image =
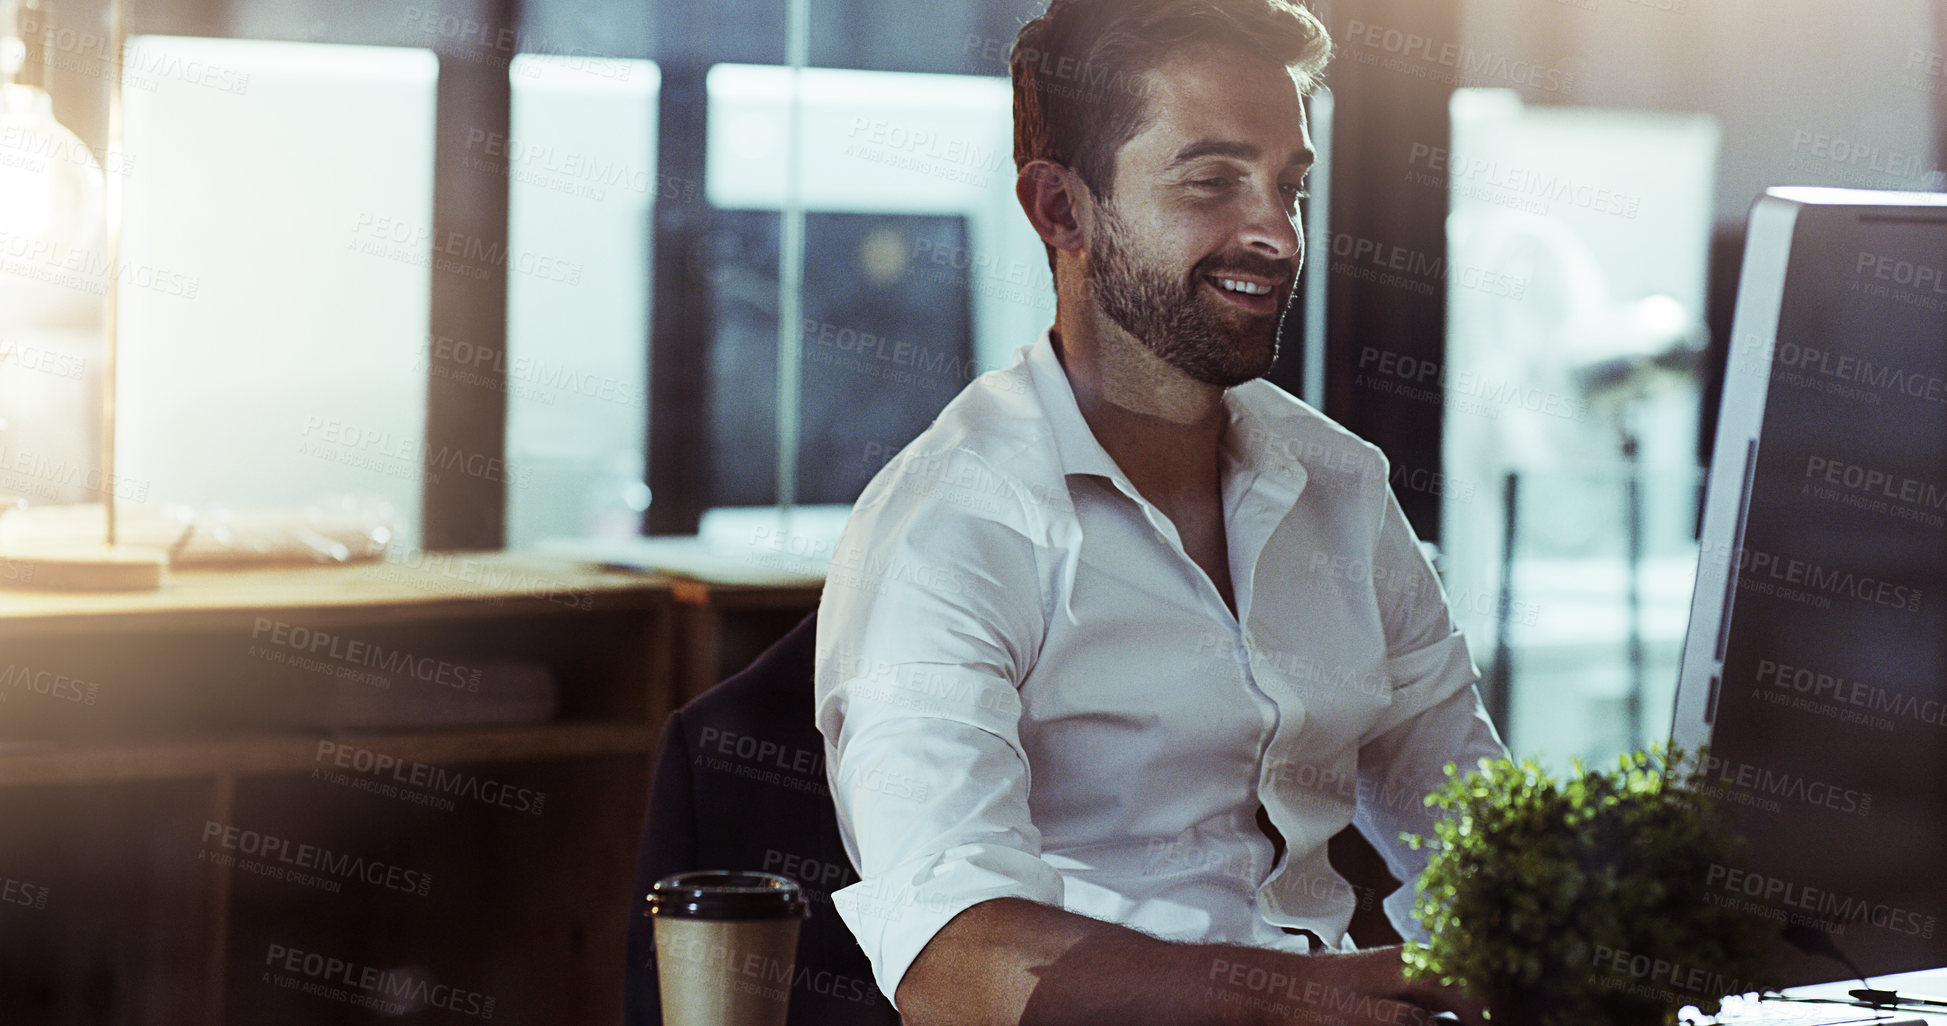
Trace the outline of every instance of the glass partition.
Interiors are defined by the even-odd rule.
[[[511,475],[524,484],[507,490],[507,545],[515,549],[558,536],[635,536],[649,499],[643,481],[652,267],[650,219],[658,196],[672,186],[656,172],[660,70],[650,61],[520,54],[511,61],[511,131],[470,139],[463,167],[509,179],[509,250],[519,256],[509,270],[505,379],[507,410],[506,451]],[[458,349],[465,340],[431,339],[428,344]]]
[[[1525,105],[1511,89],[1459,89],[1453,95],[1451,145],[1419,147],[1413,157],[1427,183],[1445,179],[1451,202],[1447,231],[1447,352],[1444,364],[1426,365],[1378,351],[1360,356],[1359,372],[1370,384],[1443,402],[1442,567],[1457,618],[1489,680],[1485,693],[1514,750],[1564,765],[1570,757],[1600,758],[1665,737],[1688,589],[1678,584],[1696,516],[1698,377],[1707,335],[1703,315],[1719,128],[1709,115]]]

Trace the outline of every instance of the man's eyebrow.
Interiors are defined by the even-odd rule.
[[[1178,151],[1165,165],[1165,170],[1172,170],[1200,159],[1213,156],[1230,158],[1242,161],[1253,161],[1261,158],[1262,152],[1259,147],[1246,142],[1207,139],[1190,143]],[[1293,150],[1286,163],[1287,167],[1308,168],[1315,163],[1316,155],[1313,150],[1302,146]]]

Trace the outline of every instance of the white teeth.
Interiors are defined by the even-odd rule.
[[[1220,286],[1227,290],[1253,295],[1264,295],[1273,292],[1272,286],[1265,284],[1259,284],[1231,279],[1217,279]]]

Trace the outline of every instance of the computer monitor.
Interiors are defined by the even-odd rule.
[[[1713,897],[1788,925],[1781,951],[1789,985],[1840,980],[1853,975],[1823,942],[1872,975],[1947,965],[1947,195],[1779,187],[1760,198],[1752,209],[1701,533],[1701,552],[1671,737],[1688,750],[1709,743],[1709,787],[1734,811],[1750,846],[1741,864],[1708,868]]]

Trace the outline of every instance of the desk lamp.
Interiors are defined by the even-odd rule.
[[[106,524],[101,544],[27,546],[2,554],[11,562],[9,582],[59,589],[153,590],[161,586],[166,558],[162,551],[117,545],[114,465],[117,327],[122,209],[121,175],[106,175],[83,141],[56,119],[47,89],[18,81],[29,52],[21,12],[42,9],[39,0],[0,0],[0,145],[17,152],[0,161],[0,240],[26,254],[24,267],[0,277],[0,339],[32,325],[75,319],[75,307],[93,302],[84,290],[77,296],[76,279],[90,276],[96,261],[87,258],[99,230],[106,236],[102,320],[103,351],[99,489]],[[125,38],[121,0],[109,0],[109,60],[103,67],[108,85],[108,164],[122,165],[121,57]],[[74,253],[82,256],[80,273],[66,266]],[[52,33],[46,33],[48,56],[52,55]]]

